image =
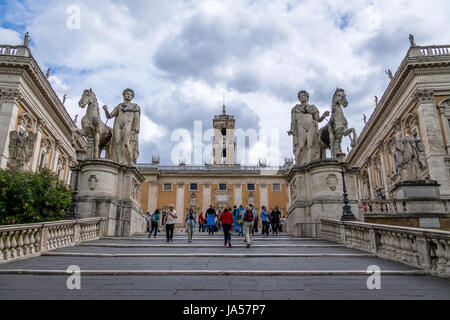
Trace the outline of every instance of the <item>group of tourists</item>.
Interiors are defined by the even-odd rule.
[[[259,216],[252,203],[245,207],[241,206],[232,208],[226,208],[218,214],[211,204],[204,216],[202,212],[198,216],[191,208],[186,216],[185,223],[186,231],[188,235],[188,242],[191,244],[194,232],[197,230],[197,223],[199,232],[204,232],[207,230],[210,237],[216,232],[222,230],[224,234],[224,247],[231,247],[231,235],[243,237],[248,249],[251,245],[253,233],[258,232],[259,221],[261,221],[263,237],[269,237],[270,233],[278,235],[280,228],[281,213],[277,206],[269,213],[266,207],[262,206]],[[162,219],[162,224],[165,225],[167,242],[173,241],[173,237],[175,221],[178,217],[174,209],[174,205],[169,205],[169,211],[161,215],[159,208],[152,215],[149,211],[146,216],[148,223],[149,238],[153,235],[155,239],[159,229],[159,223]]]

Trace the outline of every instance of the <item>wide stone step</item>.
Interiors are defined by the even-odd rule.
[[[225,248],[224,246],[211,248],[171,247],[163,246],[165,247],[139,248],[125,248],[103,247],[91,246],[93,247],[83,247],[78,246],[74,247],[61,248],[52,252],[101,253],[135,254],[144,253],[199,253],[203,254],[208,253],[257,253],[266,254],[270,253],[299,254],[323,254],[346,253],[351,254],[364,253],[354,249],[337,247],[329,248],[324,247],[304,248],[281,248],[251,247],[250,248],[242,247]]]
[[[308,254],[288,253],[290,254],[278,253],[136,253],[132,254],[128,253],[97,253],[75,252],[47,252],[42,254],[42,256],[73,257],[85,257],[108,258],[273,258],[277,259],[282,258],[351,258],[372,257],[375,255],[369,254],[358,254],[332,253],[327,254],[325,253],[320,254],[314,253]]]
[[[131,244],[117,243],[106,243],[96,242],[94,243],[83,243],[78,246],[83,247],[95,247],[118,248],[220,248],[224,247],[223,242],[215,244],[195,243],[175,243],[173,242],[165,244],[164,243],[156,244],[137,244],[129,243]],[[342,245],[324,244],[280,244],[252,244],[251,248],[341,248],[346,247]],[[246,246],[244,243],[240,244],[233,243],[233,248],[245,248]]]
[[[321,271],[312,270],[229,270],[216,269],[218,270],[81,270],[80,275],[101,276],[152,276],[165,275],[178,276],[182,275],[187,276],[367,276],[367,270],[319,270]],[[0,271],[0,275],[49,275],[54,276],[63,275],[67,276],[67,270],[52,270],[9,269]],[[427,275],[428,273],[423,270],[382,270],[379,274],[383,276],[392,275],[406,276],[417,275]]]
[[[349,271],[367,270],[369,266],[376,265],[382,270],[417,270],[417,269],[401,264],[373,257],[308,257],[286,258],[259,257],[255,258],[215,257],[199,257],[195,258],[189,257],[142,257],[138,258],[118,257],[109,257],[51,256],[42,256],[34,258],[15,262],[0,266],[0,270],[22,269],[29,270],[66,270],[68,266],[77,265],[83,270],[165,270],[169,271],[176,270],[240,270],[273,271],[281,270],[288,271],[328,271],[332,270]]]

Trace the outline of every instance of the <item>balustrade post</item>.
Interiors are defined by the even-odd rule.
[[[47,247],[47,243],[49,239],[49,228],[44,225],[43,225],[39,233],[40,237],[40,244],[39,248],[41,253],[49,251],[49,250]]]
[[[375,231],[372,226],[368,231],[369,235],[370,247],[370,251],[372,254],[376,254],[377,253],[377,249],[376,236]]]
[[[77,220],[75,225],[74,226],[74,243],[77,244],[81,242],[81,238],[80,234],[81,232],[81,228],[79,222],[79,220]]]
[[[416,245],[419,257],[419,263],[421,267],[427,270],[431,270],[431,259],[430,246],[427,240],[424,236],[416,236]]]
[[[342,244],[346,244],[346,227],[344,223],[340,223],[339,225],[340,229],[340,234],[341,234],[340,238],[341,238],[340,240]]]
[[[4,261],[5,260],[4,253],[4,248],[5,248],[3,240],[3,233],[0,232],[0,261]]]

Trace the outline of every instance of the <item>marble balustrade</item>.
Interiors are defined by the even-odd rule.
[[[448,278],[450,278],[450,232],[438,230],[405,227],[357,222],[344,222],[336,220],[325,219],[321,219],[321,238],[331,241],[341,243],[348,247],[372,253],[376,256],[390,260],[401,262],[405,264],[427,270],[432,274]]]
[[[105,227],[103,218],[89,218],[87,219],[29,224],[0,226],[0,263],[3,263],[15,260],[39,255],[44,252],[66,247],[73,246],[79,243],[98,239],[103,235]]]

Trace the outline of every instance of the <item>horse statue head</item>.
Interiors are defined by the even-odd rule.
[[[82,108],[85,108],[87,104],[88,105],[94,103],[98,102],[97,101],[96,97],[92,89],[86,90],[88,89],[84,90],[83,94],[79,102],[79,106]]]
[[[346,94],[344,89],[340,88],[337,88],[333,96],[332,101],[332,106],[339,105],[343,106],[344,108],[348,106],[348,102],[346,98]]]

